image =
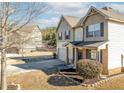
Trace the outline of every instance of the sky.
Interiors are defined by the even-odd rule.
[[[93,6],[97,8],[101,8],[107,6],[108,6],[114,9],[120,11],[118,12],[124,13],[124,1],[123,3],[119,2],[108,2],[110,3],[105,2],[107,3],[103,2],[99,3],[91,2],[90,3],[86,2],[64,2],[66,3],[62,2],[57,2],[59,3],[55,2],[56,3],[52,2],[47,2],[49,3],[46,3],[49,8],[48,9],[45,13],[40,16],[40,18],[36,21],[36,25],[37,24],[42,28],[50,27],[55,26],[57,26],[59,22],[61,16],[64,15],[68,15],[73,16],[80,17],[80,18],[84,16],[87,12],[91,5],[92,6]]]

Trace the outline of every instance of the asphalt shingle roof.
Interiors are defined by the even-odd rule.
[[[63,16],[68,23],[69,23],[71,27],[75,27],[75,26],[78,22],[80,19],[80,18],[72,16]]]

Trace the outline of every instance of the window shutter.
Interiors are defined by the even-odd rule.
[[[65,33],[65,39],[67,39],[66,36],[66,30]]]
[[[69,32],[69,40],[70,38],[70,30]]]
[[[62,39],[62,31],[61,33],[61,41]]]
[[[88,37],[88,26],[86,26],[86,37]]]
[[[104,23],[102,23],[101,22],[100,27],[101,36],[104,36]]]
[[[58,40],[59,38],[60,40],[59,36],[60,37],[58,32]]]

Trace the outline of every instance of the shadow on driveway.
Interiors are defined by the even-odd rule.
[[[58,67],[64,66],[66,64],[64,62],[57,59],[53,59],[49,60],[41,60],[40,62],[40,60],[36,62],[35,61],[34,59],[33,62],[30,62],[23,64],[11,65],[13,66],[17,66],[15,67],[21,68],[20,71],[21,69],[26,70],[41,70],[45,72],[45,73],[49,75],[57,72],[58,71]]]

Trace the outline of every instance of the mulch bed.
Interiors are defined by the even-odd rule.
[[[91,79],[86,79],[84,82],[84,80],[81,76],[80,77],[76,71],[76,69],[70,68],[68,69],[64,69],[60,70],[61,76],[63,74],[64,75],[68,78],[73,79],[75,81],[80,83],[80,84],[84,83],[85,84],[93,84],[101,80],[97,78]]]
[[[80,83],[76,83],[71,80],[66,78],[65,76],[59,75],[55,74],[57,75],[53,75],[49,77],[48,82],[50,84],[56,86],[71,86],[80,85]]]

